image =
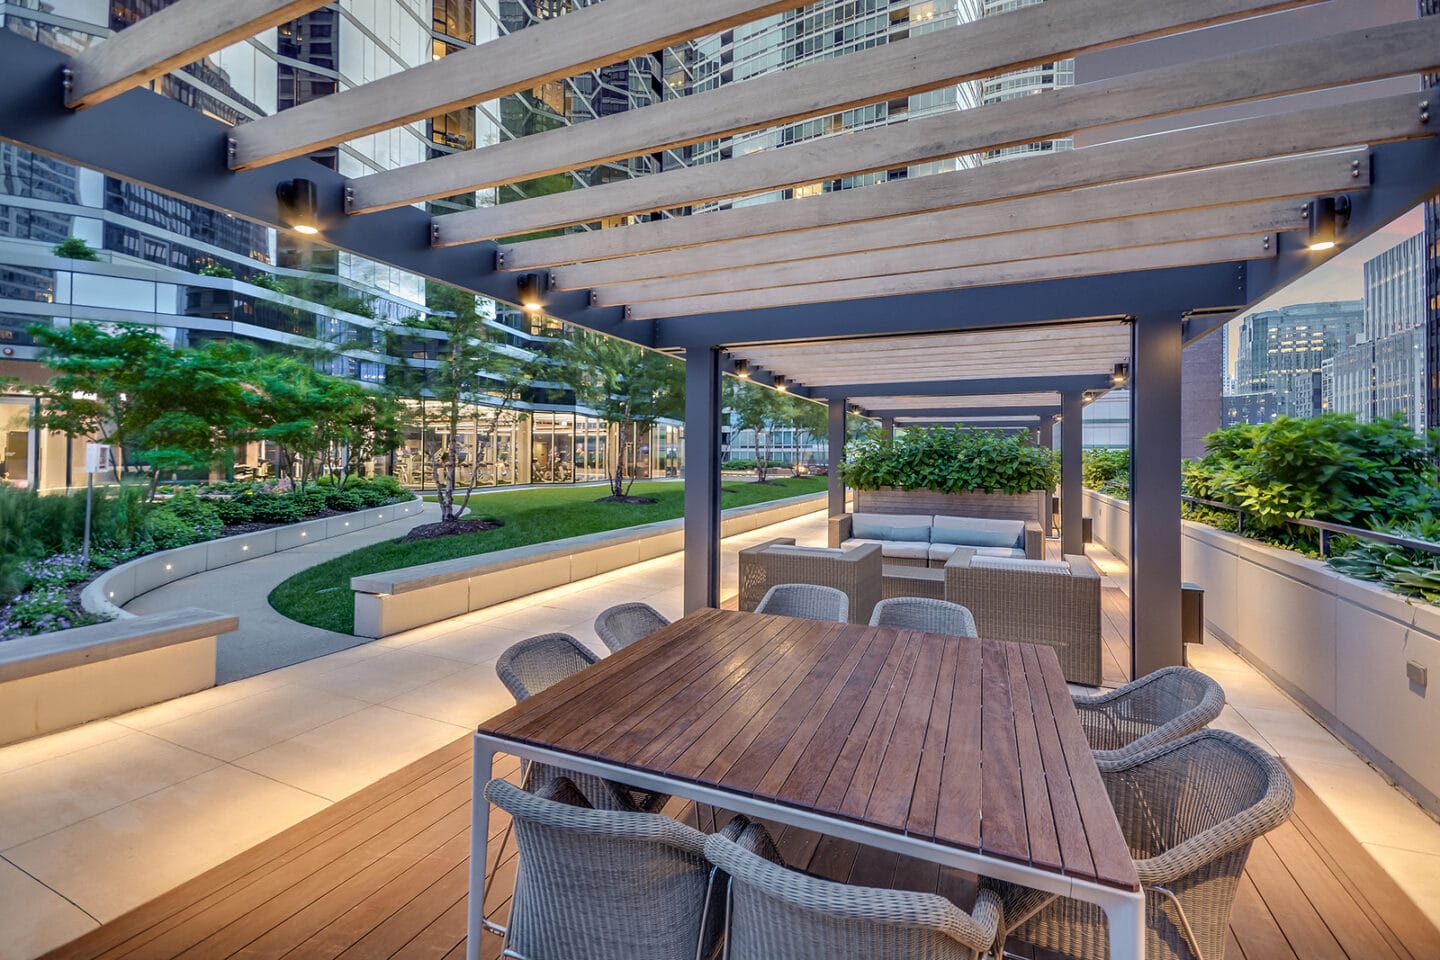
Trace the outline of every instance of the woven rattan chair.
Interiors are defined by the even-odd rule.
[[[489,800],[512,816],[520,857],[506,938],[507,955],[534,960],[669,960],[714,956],[722,928],[723,883],[718,884],[702,850],[706,835],[661,814],[592,810],[570,781],[562,777],[549,782],[535,795],[501,779],[492,780],[484,791]],[[762,828],[736,816],[721,833],[744,846],[769,847]]]
[[[970,915],[939,895],[896,890],[851,886],[820,879],[780,866],[716,834],[705,841],[705,853],[710,862],[730,876],[731,896],[725,947],[726,960],[973,960],[992,948],[996,940],[1000,920],[999,897],[982,890]]]
[[[1146,894],[1147,960],[1216,960],[1223,957],[1234,897],[1253,841],[1288,820],[1295,796],[1289,775],[1277,760],[1249,741],[1226,732],[1207,729],[1143,752],[1100,761],[1101,771]],[[989,880],[984,886],[1002,896],[1006,938],[1045,948],[1078,960],[1104,960],[1108,955],[1108,935],[1103,911],[1091,904]]]
[[[898,597],[880,601],[875,608],[868,625],[908,629],[973,638],[978,636],[975,621],[969,610],[963,606],[942,600],[913,597]]]
[[[867,544],[845,550],[797,546],[793,538],[778,538],[739,550],[739,608],[743,611],[754,611],[770,588],[778,584],[814,584],[839,589],[849,598],[851,621],[862,624],[868,622],[873,606],[881,597],[883,578],[881,547],[877,544]]]
[[[667,625],[671,622],[647,603],[635,602],[616,605],[604,610],[597,618],[594,625],[597,635],[611,652],[615,652]]]
[[[596,663],[599,658],[575,638],[565,633],[549,633],[522,640],[506,649],[496,661],[496,670],[500,679],[518,703]],[[610,784],[593,775],[561,770],[548,764],[532,763],[526,767],[525,784],[527,789],[538,790],[547,782],[558,776],[565,776],[574,782],[592,806],[607,809],[658,811],[668,799],[666,795]],[[618,806],[614,803],[617,796],[624,799]]]
[[[1177,739],[1204,728],[1219,715],[1225,703],[1225,692],[1215,680],[1190,668],[1175,666],[1159,670],[1114,690],[1092,696],[1074,696],[1074,702],[1093,750],[1105,758],[1116,759],[1119,753],[1139,753],[1161,743]]]
[[[841,623],[849,622],[849,600],[843,591],[830,587],[808,584],[777,584],[769,589],[754,611],[759,613]]]

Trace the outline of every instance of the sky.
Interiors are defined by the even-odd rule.
[[[1257,304],[1252,312],[1275,309],[1296,304],[1343,300],[1359,300],[1363,298],[1363,263],[1407,238],[1423,231],[1423,210],[1418,206],[1352,246],[1346,247],[1320,267]],[[1239,345],[1239,326],[1244,317],[1231,321],[1230,354],[1227,360],[1232,373]],[[1340,237],[1343,247],[1344,237],[1343,231]]]

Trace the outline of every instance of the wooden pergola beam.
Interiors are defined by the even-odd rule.
[[[124,30],[93,45],[76,56],[69,67],[65,98],[66,105],[74,110],[94,106],[224,48],[326,5],[327,0],[230,0],[224,4],[206,0],[181,0],[144,18]]]
[[[661,278],[597,289],[595,303],[604,307],[827,282],[852,278],[875,277],[1128,249],[1193,240],[1215,239],[1299,230],[1308,226],[1305,208],[1291,200],[1275,200],[1237,207],[1217,208],[1190,213],[1068,226],[990,237],[976,238],[748,267],[679,278]]]
[[[1106,47],[1318,2],[1314,0],[1052,0],[956,28],[930,33],[657,104],[353,179],[348,212],[359,214],[540,177],[786,123],[973,80]]]
[[[1204,108],[1421,72],[1440,67],[1440,18],[1427,18],[1125,75],[1121,77],[847,134],[842,141],[822,138],[706,164],[447,215],[435,219],[440,245],[472,242],[745,196],[937,161],[1071,134],[1077,131]]]
[[[500,247],[506,268],[539,263],[559,264],[606,259],[936,211],[1283,156],[1424,137],[1440,133],[1421,108],[1422,94],[1375,98],[1341,107],[1326,106],[1280,115],[1237,120],[1026,159],[1024,163],[1006,163],[828,193],[798,201],[776,202],[612,229],[542,239]]]
[[[981,237],[995,237],[1002,242],[1007,234],[1079,224],[1094,224],[1256,203],[1263,200],[1304,198],[1368,188],[1370,175],[1369,149],[1364,148],[1266,161],[1241,171],[1224,167],[1000,202],[962,210],[948,210],[818,229],[797,234],[769,236],[636,256],[562,266],[549,274],[552,290],[580,290],[657,278],[669,278],[796,261]],[[521,270],[549,265],[510,262],[508,257],[502,269]]]
[[[1260,259],[1275,256],[1276,247],[1273,237],[1228,238],[994,265],[974,266],[899,275],[817,283],[799,287],[784,287],[651,302],[627,307],[628,320],[654,320],[668,317],[732,312],[801,304],[851,300],[1081,276],[1089,276],[1210,263]]]
[[[605,3],[583,8],[399,73],[234,128],[231,168],[243,170],[312,152],[318,148],[504,96],[554,80],[658,50],[693,37],[718,31],[803,5],[795,0],[706,0],[679,4],[671,0],[609,0]]]

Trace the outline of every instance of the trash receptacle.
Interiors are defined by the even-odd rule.
[[[1186,582],[1182,584],[1182,638],[1184,643],[1203,644],[1204,634],[1203,587],[1197,584]]]

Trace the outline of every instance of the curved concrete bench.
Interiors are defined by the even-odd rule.
[[[207,571],[415,515],[423,506],[423,501],[417,497],[411,500],[239,535],[222,538],[146,555],[116,566],[95,579],[81,593],[81,605],[89,612],[117,619],[134,618],[121,607],[135,598],[174,581]]]
[[[239,619],[192,607],[162,614],[137,617],[0,642],[0,744],[14,742],[163,701],[211,687],[215,683],[216,637],[237,630]]]
[[[356,577],[350,582],[355,594],[355,635],[380,638],[682,550],[684,519],[669,520]],[[824,506],[825,492],[729,509],[722,514],[721,537],[726,537],[810,513]]]

